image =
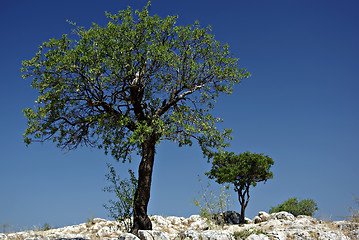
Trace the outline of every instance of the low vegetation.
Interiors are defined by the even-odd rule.
[[[295,216],[303,215],[312,216],[314,215],[314,212],[318,210],[317,203],[313,202],[315,201],[311,199],[306,199],[299,201],[295,198],[290,198],[281,204],[280,204],[276,207],[271,207],[268,213],[272,213],[284,211],[288,212],[294,215]]]
[[[359,223],[359,209],[353,208],[355,207],[350,207],[349,210],[350,214],[347,218],[347,220],[351,221],[352,222]],[[359,205],[359,199],[358,197],[354,195],[353,197],[358,207]]]
[[[268,236],[268,235],[264,230],[260,229],[247,229],[243,231],[237,231],[233,233],[233,236],[235,240],[245,239],[251,235],[253,234],[258,235],[262,234]]]
[[[51,227],[49,223],[44,223],[40,228],[39,230],[42,231],[47,231],[51,229],[53,229],[53,227]]]
[[[110,186],[104,188],[104,191],[114,193],[116,196],[116,200],[110,200],[108,204],[104,204],[104,207],[110,212],[109,216],[117,221],[122,225],[123,225],[127,232],[131,232],[133,225],[133,210],[135,193],[137,186],[137,180],[133,171],[129,170],[128,171],[130,178],[120,179],[120,176],[116,172],[112,165],[108,164],[108,166],[110,173],[106,175],[107,180],[111,182]]]
[[[205,218],[210,222],[217,219],[217,220],[221,219],[219,217],[222,212],[229,210],[229,206],[231,205],[231,197],[230,190],[228,185],[223,185],[220,189],[219,195],[215,193],[211,186],[211,182],[209,180],[205,188],[200,176],[199,181],[201,185],[201,192],[198,192],[199,196],[193,200],[194,205],[200,208],[200,215]],[[217,224],[219,225],[221,224],[218,220]],[[223,221],[222,224],[223,226]]]

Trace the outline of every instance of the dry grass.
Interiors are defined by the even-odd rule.
[[[357,238],[353,238],[350,231],[355,230],[355,227],[348,225],[350,227],[341,228],[339,225],[332,221],[328,220],[325,221],[324,220],[322,224],[323,224],[328,228],[333,231],[339,231],[341,232],[346,236],[353,240],[357,240]]]
[[[319,233],[317,232],[310,231],[307,233],[309,233],[312,239],[319,239]]]
[[[264,230],[260,229],[254,229],[250,228],[252,229],[246,229],[242,231],[237,231],[233,233],[233,237],[237,240],[241,239],[245,239],[251,235],[256,234],[254,235],[258,235],[262,234],[268,236],[268,232],[267,234]]]
[[[287,239],[288,240],[295,240],[296,238],[293,234],[287,233],[287,237],[286,235]]]
[[[348,220],[355,223],[359,223],[359,209],[356,209],[351,207],[350,209],[349,207],[350,217],[349,215]],[[359,198],[354,195],[353,197],[357,205],[359,206]]]

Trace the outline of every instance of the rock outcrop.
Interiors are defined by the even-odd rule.
[[[284,212],[269,214],[265,212],[260,212],[257,216],[247,224],[240,225],[236,224],[226,224],[223,226],[219,226],[208,220],[200,217],[199,215],[194,215],[188,218],[178,217],[172,217],[152,216],[151,219],[153,226],[153,230],[149,231],[140,230],[137,236],[129,233],[125,233],[124,229],[118,222],[95,218],[92,222],[45,231],[30,231],[5,234],[0,234],[0,240],[13,240],[17,239],[38,240],[113,240],[117,239],[126,240],[234,240],[238,239],[257,240],[310,240],[314,239],[325,240],[348,240],[359,239],[359,223],[355,223],[344,221],[324,222],[308,216],[302,216],[294,217],[291,213]],[[232,212],[228,213],[230,217],[228,221],[235,222],[237,215]]]

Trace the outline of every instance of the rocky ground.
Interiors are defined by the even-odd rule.
[[[257,240],[309,240],[313,239],[328,240],[348,240],[359,239],[359,223],[354,223],[346,221],[338,221],[330,222],[320,221],[314,218],[306,216],[302,216],[294,217],[291,213],[284,212],[269,214],[261,212],[252,220],[247,219],[249,223],[241,225],[235,224],[236,220],[235,218],[226,219],[231,223],[219,226],[197,215],[194,215],[188,218],[178,217],[172,217],[152,216],[153,231],[139,231],[138,236],[127,233],[125,233],[124,228],[114,221],[109,221],[104,219],[96,218],[89,222],[78,225],[44,231],[30,231],[5,234],[0,234],[0,240],[15,240],[19,239],[38,240],[96,240],[98,239],[111,240],[119,239],[124,240],[202,240],[234,240],[238,239]]]

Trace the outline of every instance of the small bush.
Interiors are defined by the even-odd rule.
[[[201,185],[201,192],[199,192],[199,197],[193,200],[194,205],[200,208],[200,215],[210,221],[215,221],[217,225],[224,224],[224,222],[219,221],[219,217],[221,213],[228,210],[228,209],[231,204],[231,198],[229,186],[225,185],[221,187],[219,195],[214,192],[211,188],[211,184],[209,180],[205,189],[203,186],[203,182],[199,176],[199,181]]]
[[[356,209],[352,207],[349,208],[350,216],[348,218],[349,221],[359,223],[359,209]],[[354,195],[353,197],[357,205],[359,205],[359,198]]]
[[[117,221],[124,226],[126,231],[130,232],[133,226],[133,221],[132,217],[133,213],[133,208],[135,192],[137,187],[137,180],[133,171],[128,169],[129,176],[130,174],[130,179],[125,179],[121,180],[119,176],[116,173],[114,167],[110,164],[108,164],[109,169],[110,173],[106,175],[107,179],[113,184],[103,189],[107,192],[115,193],[117,200],[109,200],[109,205],[105,204],[104,203],[104,207],[108,210],[110,214],[109,216]]]
[[[43,226],[41,226],[39,230],[42,231],[47,231],[51,229],[53,229],[50,225],[49,223],[44,223]]]
[[[274,213],[283,211],[288,212],[294,215],[295,216],[302,215],[313,216],[315,211],[318,210],[317,203],[313,202],[315,201],[311,199],[306,199],[298,202],[297,198],[291,198],[276,207],[271,207],[269,211],[269,213]]]

